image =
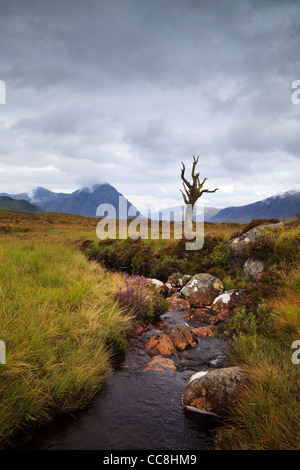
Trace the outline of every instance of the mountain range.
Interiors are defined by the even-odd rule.
[[[26,200],[22,199],[13,199],[12,197],[6,196],[0,196],[0,209],[12,210],[13,211],[23,212],[40,213],[45,211],[42,208],[37,205],[31,203]]]
[[[88,217],[96,217],[98,206],[102,204],[110,204],[115,208],[117,219],[119,216],[119,197],[122,196],[127,205],[127,209],[132,206],[131,210],[134,214],[139,215],[139,211],[120,193],[115,188],[108,183],[95,185],[90,188],[82,188],[70,194],[64,193],[58,193],[39,187],[34,190],[31,195],[25,193],[10,195],[3,193],[0,196],[8,196],[17,200],[21,199],[29,202],[29,203],[37,205],[46,212],[67,213],[80,215]]]
[[[91,217],[97,217],[97,207],[102,204],[110,204],[115,207],[116,213],[116,217],[119,217],[119,196],[123,197],[128,209],[130,206],[133,213],[133,217],[140,215],[138,209],[134,206],[120,193],[109,183],[95,185],[90,188],[82,188],[70,194],[64,193],[57,193],[41,187],[36,188],[31,195],[23,193],[13,195],[5,193],[0,194],[0,209],[6,209],[29,212],[49,212],[68,213]],[[283,194],[267,198],[248,205],[227,207],[223,209],[214,207],[204,206],[204,220],[211,222],[225,222],[247,223],[254,219],[263,218],[261,219],[277,218],[282,220],[294,218],[296,213],[300,213],[300,191],[289,191]],[[156,220],[162,219],[167,220],[182,220],[182,213],[184,210],[184,205],[180,206],[174,206],[151,214],[150,218]]]
[[[289,191],[279,195],[270,197],[254,203],[242,206],[235,206],[222,209],[213,216],[211,217],[210,222],[215,222],[224,223],[228,222],[247,223],[254,219],[263,218],[261,219],[276,218],[282,220],[294,219],[296,213],[300,213],[300,191]]]

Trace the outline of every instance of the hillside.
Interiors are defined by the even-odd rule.
[[[212,222],[225,223],[230,222],[243,223],[247,223],[254,219],[263,218],[267,219],[272,218],[277,218],[281,220],[286,220],[293,219],[296,213],[300,213],[300,192],[293,191],[289,191],[281,195],[275,196],[247,205],[236,207],[229,207],[221,210],[209,220]]]
[[[42,208],[23,199],[19,199],[17,200],[12,198],[8,196],[0,196],[0,209],[16,211],[20,212],[41,213],[45,211]]]
[[[109,204],[113,205],[116,211],[116,216],[119,217],[119,197],[123,195],[117,191],[114,187],[109,184],[99,184],[94,186],[91,188],[82,188],[70,194],[64,193],[56,193],[41,187],[36,188],[33,192],[32,196],[23,194],[15,195],[4,195],[19,199],[21,198],[38,205],[47,212],[66,213],[80,215],[88,217],[96,217],[97,207],[102,204]],[[127,209],[132,205],[127,199]],[[139,214],[136,208],[133,206],[132,210]]]

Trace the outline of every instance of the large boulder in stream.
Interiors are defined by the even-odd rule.
[[[198,372],[192,375],[189,380],[186,387],[183,398],[183,405],[187,410],[219,417],[224,417],[228,415],[228,411],[236,404],[241,392],[245,386],[247,381],[247,374],[242,367],[228,367],[230,368],[212,369]]]
[[[177,351],[175,346],[173,342],[170,337],[166,334],[161,332],[157,334],[153,336],[152,336],[146,345],[146,349],[151,353],[158,355],[167,356],[176,355],[177,357]]]
[[[188,301],[191,306],[198,307],[203,307],[211,304],[216,297],[225,289],[221,280],[207,273],[201,273],[193,276],[191,280],[181,289],[180,294]]]

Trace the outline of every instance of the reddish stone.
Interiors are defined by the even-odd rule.
[[[177,365],[170,359],[164,357],[160,355],[158,355],[153,358],[151,362],[148,363],[146,369],[143,370],[145,371],[150,370],[161,371],[165,371],[166,367],[168,369],[176,370],[177,369]]]
[[[198,337],[214,337],[215,335],[215,334],[211,326],[207,326],[205,327],[201,327],[192,329],[192,332]]]
[[[149,340],[146,346],[146,349],[157,353],[162,355],[167,356],[174,354],[177,355],[177,352],[175,346],[172,341],[170,337],[166,334],[162,333],[154,336]]]
[[[173,295],[171,298],[165,300],[167,300],[169,304],[169,311],[184,311],[189,309],[190,307],[190,306],[189,302],[179,297],[180,298],[176,297],[174,299]]]
[[[209,313],[211,311],[208,309],[203,308],[199,308],[197,309],[192,309],[190,312],[189,319],[197,322],[204,323],[208,325],[213,325],[218,321],[218,317],[213,315]]]

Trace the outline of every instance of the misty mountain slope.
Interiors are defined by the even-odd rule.
[[[40,213],[45,212],[42,208],[37,205],[31,203],[26,200],[22,199],[14,199],[8,196],[0,196],[0,209],[10,210],[15,211],[21,212]]]
[[[180,206],[174,206],[151,213],[149,216],[152,220],[161,220],[182,221],[184,217],[185,211],[185,206],[184,204]],[[220,208],[210,207],[204,206],[204,221],[208,221],[221,210]]]
[[[275,196],[247,205],[236,207],[229,207],[221,210],[209,220],[212,222],[226,222],[249,223],[252,219],[263,218],[277,218],[281,220],[292,219],[294,218],[296,213],[300,213],[300,191],[289,191],[281,195]]]
[[[119,197],[123,195],[117,191],[114,187],[109,184],[100,184],[94,186],[91,188],[82,188],[70,194],[64,193],[56,193],[41,187],[36,188],[33,192],[32,196],[28,195],[25,195],[28,201],[39,205],[44,211],[48,212],[67,213],[91,217],[96,217],[97,207],[102,204],[110,204],[115,208],[117,218],[119,215]],[[127,203],[127,209],[132,206],[133,213],[140,214],[135,207],[125,198],[124,198]],[[24,194],[14,195],[14,199],[20,199],[21,195],[24,200]]]

